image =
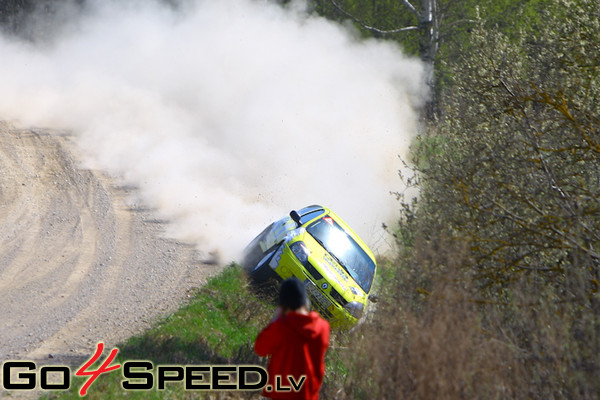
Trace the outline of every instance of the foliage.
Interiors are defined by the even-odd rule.
[[[521,274],[528,274],[558,284],[571,266],[585,272],[588,292],[596,292],[598,277],[599,216],[597,198],[600,189],[598,97],[600,93],[598,69],[600,45],[596,39],[600,33],[597,18],[591,11],[569,7],[566,20],[548,15],[549,23],[538,35],[521,39],[517,46],[500,33],[491,34],[480,27],[474,30],[472,39],[477,49],[452,66],[457,83],[444,99],[444,115],[420,151],[428,151],[427,160],[429,165],[420,171],[429,183],[423,195],[454,233],[460,233],[471,240],[473,253],[477,256],[478,277],[484,286],[503,286]]]
[[[339,342],[348,349],[340,356],[349,370],[347,374],[334,376],[324,387],[324,398],[347,399],[430,399],[434,398],[457,399],[519,398],[519,371],[513,368],[514,353],[506,343],[497,340],[484,329],[475,303],[468,300],[468,289],[463,286],[469,281],[461,267],[466,253],[451,242],[447,242],[436,249],[418,254],[412,261],[408,257],[382,263],[382,271],[389,279],[383,280],[382,299],[368,322],[360,325]],[[420,285],[427,280],[430,285],[427,291]]]
[[[394,0],[374,1],[339,0],[334,3],[347,13],[345,14],[337,8],[331,0],[313,0],[314,10],[319,14],[340,22],[349,20],[348,13],[367,25],[376,28],[381,31],[389,31],[408,26],[414,26],[418,24],[417,18],[399,1]],[[414,31],[408,31],[389,34],[383,34],[376,31],[366,29],[358,23],[353,24],[364,37],[369,37],[384,38],[399,41],[403,46],[407,54],[418,55],[418,33]]]
[[[408,55],[418,56],[425,62],[433,67],[433,75],[429,83],[433,90],[431,102],[427,109],[428,113],[427,117],[437,113],[440,95],[443,90],[451,90],[453,77],[446,64],[460,58],[462,54],[470,53],[475,45],[471,42],[470,33],[478,21],[485,30],[498,30],[514,41],[524,34],[535,32],[544,24],[543,11],[552,4],[553,0],[504,0],[485,3],[473,0],[373,1],[369,2],[356,0],[312,0],[316,13],[337,21],[350,21],[363,36],[380,38],[397,41]],[[432,11],[431,23],[422,23],[428,19],[429,7]],[[401,30],[408,27],[416,28],[409,30]],[[406,4],[411,4],[412,9]]]
[[[595,334],[600,326],[600,278],[599,241],[600,215],[598,204],[600,185],[599,157],[600,153],[600,75],[600,20],[597,8],[588,1],[558,1],[541,15],[545,22],[536,32],[512,36],[490,28],[481,19],[470,35],[471,51],[445,64],[453,76],[452,84],[443,90],[439,119],[431,122],[413,150],[420,197],[417,207],[408,207],[411,225],[402,230],[419,231],[420,238],[414,252],[434,251],[448,241],[468,244],[468,256],[461,265],[463,282],[474,281],[466,296],[478,305],[482,329],[511,349],[511,369],[521,371],[522,379],[509,378],[511,392],[526,398],[595,398],[600,391],[596,377],[600,371],[600,342]],[[430,289],[445,269],[444,265],[433,263],[427,270]]]

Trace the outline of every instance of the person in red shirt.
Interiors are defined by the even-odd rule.
[[[262,357],[271,356],[267,367],[268,381],[263,391],[263,396],[274,399],[290,399],[317,400],[325,371],[324,357],[329,344],[330,332],[330,324],[317,313],[309,310],[310,305],[304,284],[298,278],[292,277],[283,281],[280,288],[278,306],[275,316],[269,325],[260,332],[256,339],[254,348],[256,353]]]

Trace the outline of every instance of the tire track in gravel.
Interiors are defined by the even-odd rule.
[[[68,138],[39,130],[18,130],[5,123],[0,123],[0,361],[11,359],[48,360],[51,354],[52,362],[72,363],[91,355],[99,341],[112,345],[150,326],[153,321],[174,310],[185,300],[191,290],[203,284],[208,276],[217,272],[220,266],[203,264],[192,245],[164,238],[162,225],[149,210],[126,204],[131,188],[116,186],[109,178],[98,172],[78,168],[73,148]]]

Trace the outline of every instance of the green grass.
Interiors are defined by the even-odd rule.
[[[160,365],[266,365],[266,360],[258,358],[253,351],[254,341],[259,331],[268,324],[274,312],[274,301],[257,296],[239,265],[230,265],[199,290],[190,302],[171,315],[160,321],[152,328],[117,345],[120,353],[111,365],[137,360],[152,361],[155,370]],[[85,398],[90,400],[103,399],[252,399],[261,397],[259,392],[226,392],[186,391],[182,382],[167,383],[165,390],[152,389],[148,391],[126,391],[120,384],[124,380],[121,369],[99,376],[90,387]],[[364,372],[356,372],[354,367],[348,364],[348,354],[356,351],[356,336],[343,331],[332,331],[329,349],[326,356],[326,374],[321,398],[335,398],[340,387],[352,380],[354,375],[363,376]],[[80,399],[79,391],[86,379],[73,376],[70,391],[45,392],[42,399]],[[106,347],[104,354],[90,370],[96,370],[105,359],[111,349]],[[375,284],[381,292],[381,277],[377,276]],[[70,370],[74,374],[81,365],[74,365]]]
[[[253,352],[253,343],[259,331],[271,318],[274,308],[270,302],[256,296],[248,284],[244,273],[239,266],[234,265],[224,268],[221,274],[211,279],[195,296],[190,302],[175,313],[157,323],[155,327],[116,346],[119,350],[119,355],[112,364],[121,363],[130,360],[147,360],[153,362],[155,369],[159,365],[175,364],[180,365],[218,365],[228,364],[235,365],[264,365],[264,360],[259,359]],[[99,376],[89,389],[86,398],[91,399],[119,399],[123,398],[144,399],[228,398],[228,393],[185,391],[183,384],[178,382],[168,383],[166,390],[126,391],[121,387],[122,369]],[[47,392],[43,398],[50,399],[79,399],[79,390],[86,380],[78,377],[73,377],[70,391]],[[257,397],[257,393],[241,392],[236,394],[236,398],[242,397],[246,398]],[[95,369],[106,359],[109,349],[105,349],[105,353],[91,370]],[[71,368],[73,374],[80,365]]]

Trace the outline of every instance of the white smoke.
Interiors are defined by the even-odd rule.
[[[170,221],[170,236],[193,241],[204,251],[219,250],[228,261],[235,258],[244,245],[268,223],[295,208],[317,203],[333,208],[372,246],[379,240],[379,225],[398,218],[398,204],[389,191],[403,190],[397,173],[416,129],[415,107],[421,103],[423,67],[418,61],[405,57],[397,46],[385,41],[358,40],[351,31],[335,23],[265,1],[223,0],[190,2],[177,10],[150,1],[128,2],[98,1],[61,28],[59,34],[36,45],[6,37],[0,37],[0,119],[32,125],[72,130],[92,166],[103,168],[124,182],[137,185],[144,202]]]

